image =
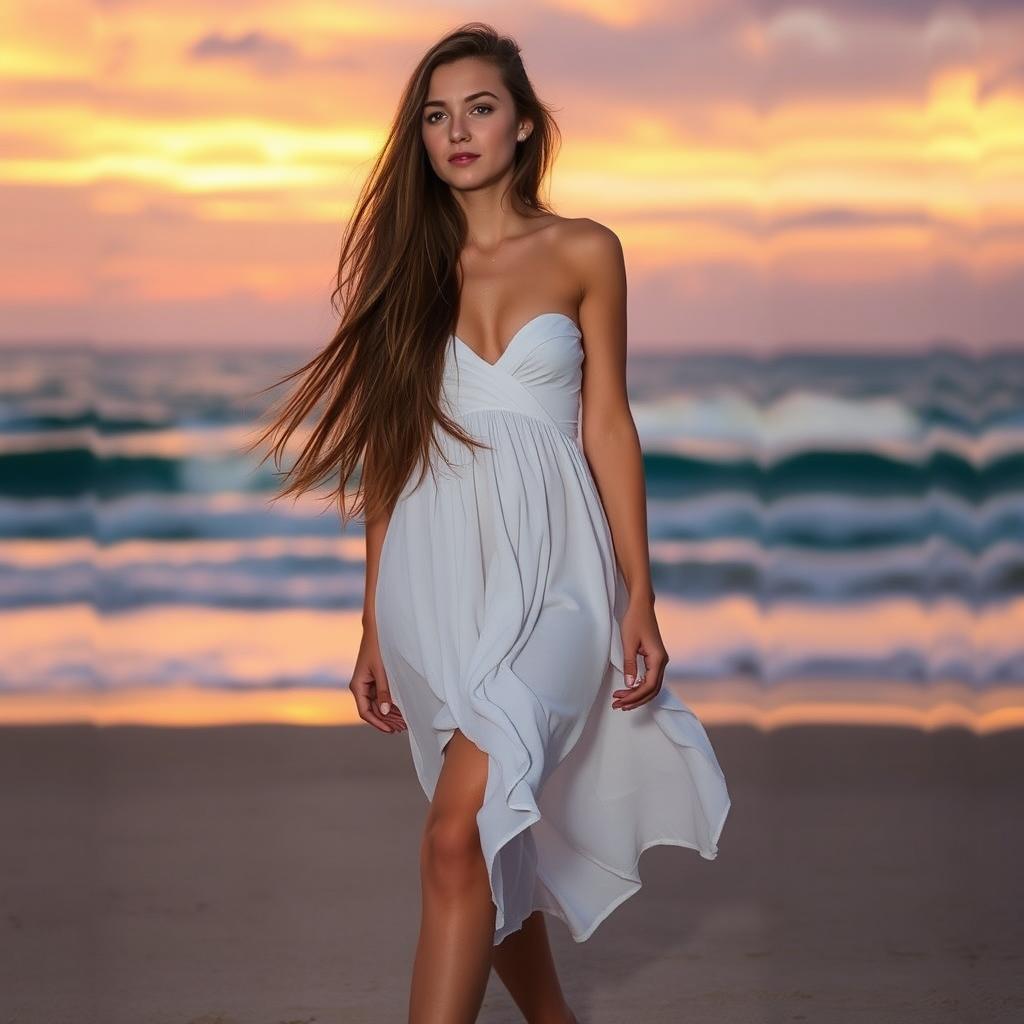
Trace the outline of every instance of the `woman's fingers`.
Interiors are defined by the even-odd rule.
[[[637,686],[614,692],[613,709],[633,710],[645,704],[654,698],[660,691],[668,658],[664,653],[657,653],[644,657],[646,669]]]
[[[405,731],[408,727],[392,697],[383,665],[379,662],[369,661],[364,675],[353,679],[349,686],[356,700],[357,711],[362,719],[379,730],[388,733]]]
[[[402,731],[407,727],[390,691],[390,687],[383,664],[377,663],[374,667],[374,680],[375,696],[374,709],[382,719],[391,725],[394,731]]]
[[[392,704],[390,712],[384,717],[386,721],[394,725],[398,731],[405,731],[408,727],[400,711],[396,705]]]
[[[368,693],[363,688],[357,688],[353,690],[359,717],[380,731],[387,732],[394,731],[391,725],[374,710]]]
[[[363,671],[358,671],[350,683],[349,687],[354,697],[358,713],[361,719],[372,725],[380,731],[389,733],[397,730],[397,722],[393,719],[389,722],[387,716],[381,714],[373,699],[377,692],[377,686],[374,667],[370,664]]]

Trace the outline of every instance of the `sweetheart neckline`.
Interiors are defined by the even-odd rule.
[[[450,336],[477,360],[492,369],[499,366],[511,350],[517,340],[526,330],[529,326],[545,317],[561,317],[569,321],[578,334],[582,334],[580,327],[572,317],[562,312],[542,312],[532,317],[516,330],[500,354],[494,362],[490,362],[478,353],[457,335],[453,332]]]

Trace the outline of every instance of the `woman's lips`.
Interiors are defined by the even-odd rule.
[[[458,165],[466,165],[478,158],[478,155],[461,155],[450,158],[448,162]]]

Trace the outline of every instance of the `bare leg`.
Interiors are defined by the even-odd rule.
[[[487,756],[457,729],[444,750],[444,762],[427,817],[420,851],[422,918],[412,977],[409,1012],[409,1024],[474,1024],[482,1004],[492,966],[495,912],[475,818],[486,788]]]
[[[529,1024],[578,1024],[562,993],[550,948],[543,911],[537,910],[527,918],[521,929],[508,935],[494,950],[493,964],[500,978]]]

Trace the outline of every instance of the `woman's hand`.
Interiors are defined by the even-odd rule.
[[[363,635],[352,679],[349,686],[354,696],[360,718],[382,731],[388,733],[405,731],[408,727],[398,707],[393,703],[385,670],[382,663],[375,628],[364,625]]]
[[[613,692],[612,709],[633,710],[653,699],[661,690],[665,669],[669,661],[667,653],[661,638],[652,602],[638,600],[629,604],[623,616],[621,626],[624,666],[627,688]],[[637,653],[644,655],[645,674],[637,680]]]

